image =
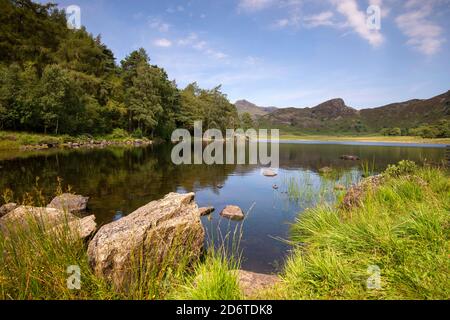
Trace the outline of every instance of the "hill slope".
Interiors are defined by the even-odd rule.
[[[417,99],[399,103],[395,103],[376,108],[370,109],[357,110],[346,105],[342,99],[334,99],[327,101],[312,108],[296,108],[276,109],[275,111],[265,114],[261,112],[257,115],[261,126],[264,125],[271,127],[277,127],[286,131],[322,133],[338,132],[347,133],[369,133],[378,132],[384,128],[391,128],[395,127],[407,129],[413,128],[427,124],[435,124],[444,119],[450,120],[450,91],[430,99],[420,100]]]

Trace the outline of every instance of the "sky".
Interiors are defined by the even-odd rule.
[[[262,106],[295,107],[311,107],[332,98],[343,98],[348,105],[358,109],[378,106],[415,98],[426,99],[450,90],[450,0],[171,0],[167,1],[147,0],[59,0],[59,7],[78,5],[81,10],[81,23],[94,35],[101,34],[103,42],[113,50],[118,62],[133,50],[143,47],[149,54],[152,63],[164,68],[181,88],[195,81],[203,88],[211,88],[220,85],[231,101],[245,99]]]

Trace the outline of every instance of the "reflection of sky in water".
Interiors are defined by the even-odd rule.
[[[249,269],[264,272],[274,271],[276,264],[280,264],[290,247],[281,239],[288,239],[289,233],[289,226],[297,217],[298,213],[323,201],[330,202],[335,201],[335,195],[334,188],[337,183],[349,186],[361,176],[358,170],[352,170],[335,179],[327,179],[318,174],[308,170],[288,170],[280,169],[277,176],[272,178],[263,176],[258,168],[243,174],[233,174],[228,177],[222,189],[202,188],[195,189],[197,201],[201,207],[213,205],[216,209],[211,222],[207,217],[203,218],[204,225],[208,230],[208,234],[215,234],[219,230],[223,235],[232,230],[242,222],[229,221],[220,217],[219,213],[226,205],[238,205],[246,214],[246,219],[243,223],[243,235],[241,243],[244,258],[243,267]],[[295,183],[298,192],[294,194],[290,188]],[[275,190],[272,185],[276,185],[280,188]],[[216,239],[221,237],[217,235],[211,235]],[[180,189],[179,193],[187,190]]]

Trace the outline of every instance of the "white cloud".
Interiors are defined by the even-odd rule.
[[[440,48],[446,39],[442,36],[443,30],[439,25],[427,19],[431,14],[433,10],[431,2],[411,0],[404,5],[409,9],[409,11],[397,17],[395,21],[400,30],[409,38],[407,44],[413,47],[417,50],[426,55],[432,55],[438,52]]]
[[[169,40],[165,38],[160,38],[162,39],[157,39],[152,43],[156,46],[165,48],[170,47],[172,46],[172,42]]]
[[[238,8],[241,10],[248,11],[256,11],[264,9],[269,7],[274,4],[277,0],[240,0]]]
[[[161,32],[168,32],[170,28],[170,26],[169,24],[164,22],[159,18],[151,17],[153,18],[149,18],[149,26],[153,29],[155,29]]]
[[[207,42],[203,40],[195,33],[190,33],[189,35],[183,38],[179,39],[178,38],[177,44],[180,46],[185,46],[190,47],[196,50],[204,53],[209,56],[214,58],[220,60],[224,59],[228,57],[228,55],[220,51],[211,48]]]
[[[369,42],[374,47],[381,45],[384,41],[383,35],[377,30],[370,30],[367,25],[365,12],[359,10],[358,5],[356,0],[331,0],[332,4],[335,6],[337,11],[346,17],[347,24],[361,37]]]
[[[330,11],[326,11],[315,15],[307,16],[304,18],[304,22],[307,27],[332,26],[336,25],[333,21],[334,13]]]

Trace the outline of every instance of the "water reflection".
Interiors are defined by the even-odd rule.
[[[70,185],[74,191],[90,197],[89,211],[97,216],[97,221],[102,224],[119,219],[152,200],[158,199],[170,192],[196,192],[199,206],[214,206],[216,210],[210,221],[206,216],[203,220],[211,235],[218,229],[223,234],[240,223],[220,219],[218,214],[227,204],[239,205],[245,213],[251,209],[243,226],[242,246],[244,259],[243,268],[263,272],[273,271],[281,263],[289,247],[277,238],[288,238],[289,223],[293,221],[303,209],[314,206],[318,201],[334,201],[336,194],[334,190],[336,184],[348,186],[361,178],[360,162],[339,160],[342,154],[358,155],[362,160],[375,161],[374,171],[381,171],[389,164],[403,159],[439,161],[445,159],[445,149],[438,148],[396,147],[351,145],[297,144],[280,144],[280,170],[277,178],[262,177],[260,167],[245,165],[173,165],[170,160],[171,145],[150,146],[145,148],[113,148],[109,149],[52,151],[16,155],[3,153],[0,163],[0,191],[10,187],[18,199],[33,187],[37,177],[47,199],[51,199],[57,187],[57,177],[62,177],[64,186]],[[318,170],[326,166],[336,169],[333,175],[321,175]],[[280,187],[275,191],[273,185]]]

